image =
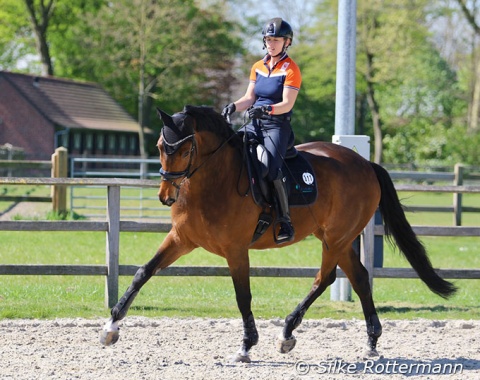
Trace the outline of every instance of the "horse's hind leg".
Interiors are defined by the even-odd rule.
[[[369,279],[368,272],[361,262],[358,255],[352,249],[349,254],[341,258],[338,263],[341,269],[343,270],[350,281],[355,292],[356,292],[360,299],[366,323],[368,339],[368,350],[366,354],[368,356],[379,356],[376,349],[378,339],[382,333],[382,328],[374,304]]]
[[[154,257],[146,264],[138,269],[131,284],[118,302],[111,310],[111,318],[106,324],[100,335],[100,340],[103,345],[111,345],[117,342],[119,335],[119,331],[118,322],[125,317],[133,301],[138,294],[142,286],[156,273],[160,270],[169,266],[181,256],[191,251],[194,248],[182,245],[178,238],[174,238],[174,232],[170,232],[167,236]]]
[[[299,326],[304,316],[308,309],[319,296],[324,292],[326,288],[334,282],[336,278],[336,272],[337,258],[335,254],[326,247],[325,243],[323,243],[322,263],[313,285],[308,295],[295,309],[291,314],[286,317],[283,330],[277,341],[277,348],[280,353],[288,353],[295,347],[296,339],[293,335],[293,331]]]

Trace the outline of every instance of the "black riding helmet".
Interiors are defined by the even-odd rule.
[[[279,37],[288,38],[291,40],[290,45],[293,40],[293,32],[292,28],[289,23],[285,21],[281,18],[273,18],[268,20],[265,25],[262,31],[263,36],[264,49],[266,46],[265,41],[265,37]],[[285,46],[283,50],[285,50]]]

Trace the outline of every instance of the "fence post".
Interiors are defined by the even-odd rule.
[[[371,218],[361,235],[361,240],[360,259],[362,263],[368,272],[370,285],[372,294],[373,294],[373,280],[374,258],[374,233],[375,219]]]
[[[462,226],[462,193],[453,193],[453,197],[454,219],[454,226]],[[454,183],[455,186],[459,186],[463,185],[463,181],[464,165],[457,163],[454,168],[454,172],[455,176]]]
[[[7,143],[3,146],[5,146],[8,152],[7,160],[11,161],[13,158],[13,145],[8,143]],[[10,178],[12,177],[12,169],[13,168],[9,167],[7,176]]]
[[[52,157],[52,165],[51,176],[54,178],[66,178],[68,174],[68,150],[63,147],[58,147]],[[52,185],[52,208],[54,212],[59,213],[64,213],[67,211],[66,202],[66,186],[62,185]]]
[[[105,294],[105,304],[107,308],[111,308],[116,305],[118,300],[119,280],[119,244],[120,222],[120,186],[108,186],[107,191],[107,217],[106,256],[107,272]]]

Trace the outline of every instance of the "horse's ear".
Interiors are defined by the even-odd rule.
[[[159,107],[156,108],[158,117],[162,120],[163,124],[168,127],[175,127],[175,124],[172,117],[166,113],[161,110]]]

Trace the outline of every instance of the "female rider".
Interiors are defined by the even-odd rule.
[[[236,101],[227,105],[222,112],[223,117],[228,117],[234,112],[247,110],[251,121],[245,128],[245,132],[255,134],[259,142],[264,145],[268,153],[268,180],[272,182],[277,205],[280,229],[276,237],[279,244],[291,241],[294,237],[294,229],[291,223],[285,179],[281,169],[282,165],[289,142],[293,136],[291,125],[292,110],[296,100],[301,84],[301,73],[299,68],[296,64],[286,53],[293,40],[293,32],[291,26],[285,21],[280,18],[273,18],[266,23],[263,29],[263,43],[268,52],[264,58],[256,62],[251,68],[250,79],[245,95]]]

